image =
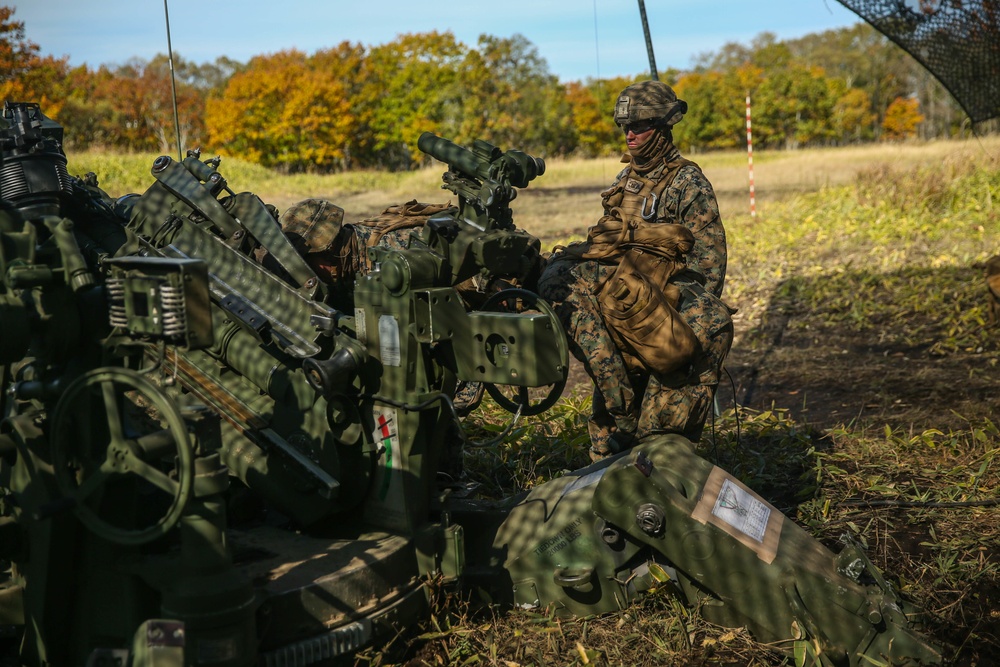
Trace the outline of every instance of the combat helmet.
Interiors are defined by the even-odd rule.
[[[659,81],[647,80],[630,85],[623,90],[618,97],[614,110],[614,122],[621,127],[634,122],[650,120],[658,120],[658,125],[663,125],[669,128],[681,120],[688,109],[687,103],[679,98],[671,87]]]
[[[317,253],[329,250],[333,245],[343,226],[344,210],[328,201],[320,199],[306,199],[291,206],[278,219],[285,234],[300,253]]]

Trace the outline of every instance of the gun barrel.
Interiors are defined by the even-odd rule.
[[[474,153],[446,139],[429,132],[425,132],[418,138],[418,148],[423,152],[438,160],[446,163],[456,169],[469,175],[485,178],[488,174],[481,173],[484,167],[488,170],[488,164],[484,164]]]

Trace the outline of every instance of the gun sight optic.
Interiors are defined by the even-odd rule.
[[[519,188],[527,187],[528,183],[538,176],[544,174],[545,166],[544,160],[518,150],[509,150],[503,153],[498,147],[481,140],[476,140],[471,149],[466,149],[448,140],[426,131],[418,140],[418,148],[423,152],[449,165],[451,169],[467,177],[483,181],[491,180]]]

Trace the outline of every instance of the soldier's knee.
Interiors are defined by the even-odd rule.
[[[559,302],[564,300],[572,294],[576,280],[572,273],[572,264],[563,259],[550,260],[538,280],[538,294],[550,302]]]
[[[549,302],[555,304],[563,301],[568,298],[571,292],[570,286],[564,281],[558,279],[558,276],[545,272],[539,279],[537,287],[539,296]]]

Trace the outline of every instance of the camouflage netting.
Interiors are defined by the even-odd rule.
[[[1000,0],[840,0],[841,4],[849,8],[911,55],[934,75],[952,94],[974,122],[1000,117]]]

